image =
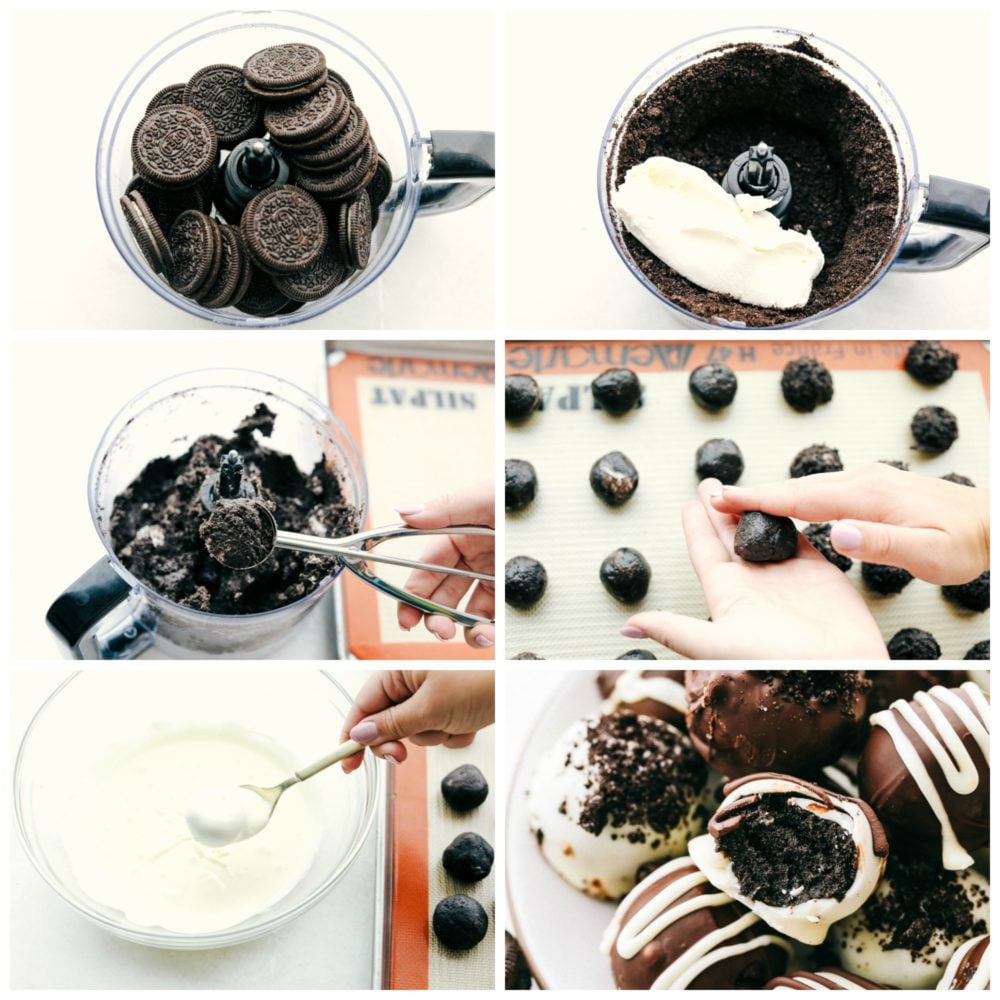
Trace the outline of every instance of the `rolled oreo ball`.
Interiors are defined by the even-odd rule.
[[[732,779],[770,770],[812,780],[824,766],[837,762],[865,719],[870,684],[862,671],[760,671],[688,670],[685,677],[688,697],[687,726],[693,746],[715,769]]]
[[[824,523],[812,523],[805,526],[802,532],[811,545],[815,548],[830,562],[843,572],[849,571],[853,565],[853,560],[833,548],[830,536],[832,524],[828,522]]]
[[[815,444],[802,449],[794,458],[789,469],[790,478],[800,478],[816,474],[839,471],[843,471],[843,464],[838,450],[824,444]]]
[[[904,363],[905,370],[917,381],[926,385],[938,385],[948,380],[954,373],[958,365],[958,356],[936,340],[915,341],[909,348]]]
[[[604,559],[599,570],[599,578],[607,592],[622,603],[633,604],[643,599],[647,594],[651,579],[651,567],[643,555],[636,550],[628,547],[622,547],[615,550]]]
[[[571,885],[596,898],[618,899],[634,886],[637,867],[648,861],[681,855],[690,837],[704,831],[704,794],[708,769],[682,733],[661,720],[620,711],[609,715],[590,715],[573,724],[538,764],[528,789],[530,825],[548,864]]]
[[[938,858],[945,869],[958,871],[974,864],[970,853],[989,842],[989,752],[990,708],[988,696],[972,681],[955,688],[934,687],[929,691],[918,691],[910,702],[900,700],[870,718],[872,730],[859,762],[859,780],[862,798],[871,804],[889,832],[894,845]]]
[[[648,650],[636,648],[627,651],[614,658],[617,660],[656,660],[657,658],[653,653]]]
[[[990,936],[986,934],[972,938],[963,944],[954,954],[950,960],[941,979],[937,985],[936,990],[990,990],[990,969],[989,952]]]
[[[941,655],[941,649],[933,635],[925,630],[917,628],[905,628],[896,632],[887,643],[887,649],[891,660],[938,660]]]
[[[602,711],[607,713],[624,710],[661,719],[683,731],[685,727],[686,695],[683,670],[634,669],[619,671],[602,671],[598,676],[597,683],[603,698]]]
[[[688,857],[681,857],[652,871],[620,904],[602,940],[601,950],[610,956],[613,975],[617,989],[659,990],[757,988],[783,971],[792,949],[787,940],[769,932],[757,916],[718,893]]]
[[[706,440],[697,450],[695,464],[696,474],[699,481],[709,478],[716,478],[726,485],[733,485],[738,481],[744,469],[744,460],[738,445],[730,439],[718,438]]]
[[[988,932],[989,886],[987,879],[973,868],[958,872],[943,870],[936,859],[907,856],[894,845],[882,883],[863,907],[830,929],[829,944],[841,965],[849,972],[902,989],[932,989],[939,980],[943,969],[960,945],[971,937]]]
[[[947,451],[959,436],[958,422],[954,414],[941,406],[925,406],[917,411],[911,421],[911,431],[915,440],[914,449],[931,454],[939,454]]]
[[[505,419],[518,424],[528,419],[535,411],[543,409],[539,386],[533,377],[521,374],[505,376]]]
[[[639,472],[629,458],[619,451],[613,451],[599,458],[590,469],[589,482],[595,494],[610,506],[620,506],[630,499],[639,484]]]
[[[541,599],[547,586],[547,573],[543,565],[536,559],[526,556],[515,556],[505,563],[505,600],[508,605],[521,609],[530,608]]]
[[[840,968],[824,967],[814,972],[802,971],[790,972],[783,976],[774,978],[765,985],[764,989],[773,990],[816,990],[820,991],[839,990],[876,990],[891,989],[850,973]]]
[[[986,639],[976,643],[968,650],[963,658],[965,660],[990,660],[991,656],[990,640]]]
[[[531,463],[521,459],[507,459],[505,463],[505,511],[510,512],[518,512],[529,506],[535,498],[538,485],[536,471]]]
[[[817,945],[825,940],[830,925],[856,911],[871,896],[883,875],[889,848],[885,832],[871,807],[859,799],[833,793],[819,786],[790,776],[772,773],[748,776],[724,786],[724,800],[709,823],[709,833],[688,843],[689,856],[715,887],[748,907],[771,927],[804,944]]]
[[[813,358],[801,357],[788,362],[783,370],[781,381],[781,388],[785,401],[795,410],[802,413],[811,412],[819,405],[829,402],[833,396],[833,383],[831,374],[823,363]]]
[[[866,586],[874,592],[885,596],[900,593],[913,579],[913,575],[903,568],[863,562],[861,568],[861,577]]]
[[[737,379],[735,373],[726,365],[719,363],[707,363],[693,370],[689,378],[689,390],[696,403],[704,409],[715,413],[731,404],[737,392]]]
[[[953,472],[940,477],[941,479],[955,484],[973,488],[975,488],[975,483],[969,478],[960,474]]]
[[[964,584],[958,585],[946,585],[941,588],[943,597],[953,604],[970,611],[983,612],[990,608],[990,571],[988,570],[976,578]]]
[[[794,557],[798,544],[798,532],[791,518],[771,515],[758,511],[746,511],[741,514],[737,525],[734,542],[734,550],[736,555],[749,562],[778,562]]]
[[[593,380],[591,384],[592,397],[597,407],[613,416],[621,416],[640,404],[641,398],[641,385],[635,372],[626,368],[613,368],[607,370]]]

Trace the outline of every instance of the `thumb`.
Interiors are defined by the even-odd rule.
[[[364,746],[375,746],[388,741],[399,740],[434,727],[428,719],[419,692],[403,701],[366,717],[357,723],[349,732],[349,737]]]
[[[833,524],[830,536],[832,546],[843,555],[866,562],[897,567],[907,570],[916,576],[933,583],[946,582],[941,575],[948,575],[948,536],[942,531],[932,528],[909,528],[877,522],[846,520]]]
[[[620,633],[628,638],[651,638],[667,648],[689,659],[711,659],[726,658],[725,644],[716,624],[710,622],[671,612],[658,611],[639,614],[629,618]]]

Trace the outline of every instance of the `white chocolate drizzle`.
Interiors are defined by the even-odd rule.
[[[609,714],[624,705],[633,705],[647,699],[662,703],[683,716],[686,710],[687,701],[685,688],[682,683],[667,677],[645,677],[642,669],[623,670],[606,700],[602,704],[602,711]]]
[[[936,990],[950,990],[955,988],[954,983],[967,956],[981,943],[986,942],[980,957],[977,969],[963,989],[972,990],[989,990],[990,979],[989,935],[981,935],[965,942],[954,954],[950,960],[941,979],[937,985]]]
[[[697,910],[734,903],[733,899],[722,892],[704,893],[683,902],[678,902],[685,894],[705,884],[708,880],[686,856],[661,866],[635,887],[620,903],[602,940],[601,949],[604,954],[610,954],[613,947],[623,959],[631,959],[666,929]],[[747,929],[762,921],[755,913],[747,912],[735,920],[712,931],[685,951],[666,967],[650,988],[655,990],[684,989],[713,965],[728,958],[772,945],[778,946],[790,954],[792,950],[789,943],[777,935],[764,933],[744,942],[727,943]],[[638,897],[656,883],[686,869],[690,870],[665,886],[622,926],[625,914]]]
[[[902,699],[892,703],[889,709],[872,715],[870,724],[881,726],[890,736],[897,752],[940,825],[942,841],[942,863],[946,870],[962,870],[972,865],[974,859],[961,845],[937,789],[918,748],[899,723],[898,714],[919,737],[940,768],[944,779],[956,794],[967,795],[975,791],[980,783],[976,763],[953,724],[940,706],[946,706],[961,720],[989,766],[989,703],[983,691],[974,682],[965,682],[958,690],[937,686],[926,692],[917,692],[913,700],[927,712],[933,729],[918,716],[912,704]],[[960,697],[960,692],[967,694],[971,705]]]

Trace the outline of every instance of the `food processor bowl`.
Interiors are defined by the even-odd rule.
[[[920,182],[914,141],[901,107],[878,76],[844,49],[807,32],[783,27],[757,26],[706,34],[672,49],[646,68],[631,84],[616,105],[604,132],[597,167],[598,202],[605,227],[620,258],[639,282],[674,312],[682,325],[695,328],[751,330],[780,330],[809,325],[832,316],[869,293],[893,266],[902,270],[940,270],[959,264],[989,244],[989,189],[932,175],[925,184]],[[643,273],[624,242],[624,228],[610,204],[607,178],[616,176],[620,143],[631,111],[670,78],[697,63],[719,57],[737,45],[756,44],[810,60],[850,88],[866,102],[882,126],[895,154],[899,177],[895,237],[866,283],[844,302],[796,321],[751,327],[720,317],[706,319],[671,300]],[[803,37],[823,59],[787,47]]]
[[[261,734],[305,765],[330,751],[353,699],[333,676],[315,671],[168,671],[85,670],[73,674],[39,707],[22,740],[14,768],[13,801],[16,830],[28,857],[43,879],[78,913],[123,939],[153,947],[190,950],[224,947],[252,940],[287,924],[321,900],[344,877],[360,853],[372,827],[382,787],[382,765],[368,753],[360,770],[349,777],[336,770],[308,781],[289,794],[308,794],[311,807],[324,819],[319,847],[307,874],[286,896],[239,925],[207,933],[182,933],[131,923],[123,913],[92,899],[81,890],[61,838],[60,823],[64,822],[80,783],[112,747],[147,738],[154,727],[230,723]]]
[[[494,158],[493,133],[436,131],[422,136],[407,98],[389,67],[360,39],[322,17],[296,12],[254,11],[213,14],[198,20],[163,38],[139,59],[116,89],[103,121],[98,142],[96,164],[97,195],[104,223],[117,249],[138,279],[162,298],[198,319],[240,327],[274,327],[302,322],[320,316],[363,290],[380,276],[397,256],[418,213],[439,213],[467,206],[493,188]],[[381,155],[388,161],[393,179],[391,192],[381,207],[372,239],[369,264],[324,297],[288,314],[269,317],[249,316],[234,308],[210,310],[175,292],[164,278],[152,271],[130,233],[118,203],[132,177],[131,138],[151,98],[164,86],[185,80],[205,65],[224,63],[242,66],[252,53],[271,45],[297,41],[321,47],[331,67],[349,81],[357,104],[362,108]]]
[[[158,594],[130,573],[115,554],[110,537],[110,521],[115,497],[121,494],[151,460],[162,456],[179,457],[202,435],[215,434],[228,439],[236,426],[262,402],[277,415],[268,446],[292,456],[301,470],[312,469],[319,460],[339,476],[345,499],[357,509],[357,528],[363,524],[367,507],[367,483],[360,455],[347,430],[323,403],[292,384],[270,375],[235,369],[215,369],[174,376],[147,389],[126,404],[106,429],[92,461],[87,490],[91,519],[107,554],[58,598],[48,613],[48,622],[58,636],[78,658],[122,659],[135,657],[155,642],[171,658],[214,656],[259,657],[285,639],[298,622],[317,605],[343,567],[337,566],[314,591],[287,605],[261,613],[237,615],[214,614],[183,606]]]

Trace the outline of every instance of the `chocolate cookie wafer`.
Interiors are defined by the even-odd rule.
[[[389,195],[392,185],[392,173],[388,162],[382,155],[378,154],[375,172],[366,189],[373,207],[381,205]]]
[[[352,159],[368,140],[370,136],[368,124],[359,108],[352,104],[348,108],[348,114],[341,127],[330,135],[325,135],[318,142],[286,147],[288,158],[295,164],[305,169],[317,172],[336,167]]]
[[[207,199],[200,185],[174,190],[155,187],[136,175],[126,188],[125,195],[138,191],[143,197],[162,229],[167,233],[175,220],[185,211],[192,209],[208,213],[211,207],[211,199]]]
[[[215,309],[227,307],[235,296],[244,268],[243,250],[234,226],[217,224],[221,250],[220,268],[214,282],[210,286],[206,283],[204,290],[198,296],[198,302],[207,308]]]
[[[146,260],[156,273],[166,273],[171,270],[173,262],[169,243],[149,205],[138,191],[133,191],[120,198],[120,204],[130,230]]]
[[[221,240],[218,234],[218,226],[209,216],[199,211],[190,210],[181,214],[170,229],[169,242],[173,265],[167,275],[170,284],[179,294],[194,298],[218,273],[221,261]]]
[[[220,149],[231,149],[244,140],[253,136],[264,136],[261,105],[256,97],[245,89],[243,72],[239,67],[225,64],[215,64],[203,68],[195,73],[187,83],[183,96],[183,103],[205,113],[214,125]]]
[[[370,201],[366,192],[362,190],[356,197],[337,206],[335,236],[336,240],[335,251],[337,258],[356,269],[362,269],[367,266],[370,253],[372,229]]]
[[[158,91],[149,102],[146,108],[146,114],[160,107],[180,104],[184,102],[184,91],[187,84],[181,83],[176,83],[167,86]]]
[[[276,98],[285,93],[310,84],[326,73],[326,59],[322,51],[314,46],[302,43],[285,43],[260,50],[249,57],[243,67],[243,73],[248,87],[252,87],[259,94],[273,94]]]
[[[351,272],[351,268],[337,259],[329,245],[313,264],[300,271],[284,275],[275,275],[272,280],[276,288],[290,299],[299,302],[309,302],[322,298],[343,282]]]
[[[364,189],[373,178],[377,165],[377,151],[370,140],[356,159],[340,167],[318,173],[296,167],[293,176],[297,185],[323,201],[333,201],[346,200]]]
[[[254,265],[252,261],[248,261],[251,275],[248,287],[242,298],[234,305],[238,310],[247,314],[259,317],[269,317],[279,313],[288,306],[290,300],[276,288],[269,274]]]
[[[264,123],[273,141],[282,146],[300,145],[339,128],[347,119],[349,108],[348,99],[341,89],[329,81],[311,95],[288,103],[268,105],[264,113]]]
[[[293,185],[287,184],[270,187],[255,197],[245,207],[240,224],[241,232],[247,251],[258,266],[271,273],[294,273],[307,267],[319,257],[328,242],[328,224],[322,207],[309,193]]]
[[[133,134],[131,152],[135,173],[150,183],[163,188],[178,188],[196,184],[216,166],[218,161],[218,141],[214,127],[208,116],[192,107],[182,104],[162,106],[146,115]]]

